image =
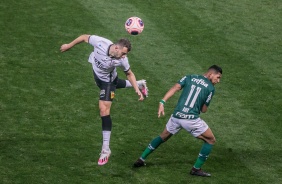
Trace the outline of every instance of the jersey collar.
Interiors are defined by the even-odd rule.
[[[110,49],[111,46],[113,45],[115,44],[113,44],[109,45],[109,46],[107,50],[107,56],[110,56],[111,57],[109,53]]]

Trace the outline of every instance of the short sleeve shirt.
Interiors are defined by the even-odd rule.
[[[199,117],[202,108],[204,104],[208,106],[209,106],[211,100],[214,94],[215,90],[214,86],[212,84],[208,79],[201,75],[187,75],[178,81],[182,88],[182,92],[180,96],[176,107],[173,113],[173,117],[181,119],[195,119]]]
[[[92,45],[94,48],[93,52],[90,54],[88,62],[89,61],[92,65],[93,69],[95,73],[99,79],[105,82],[112,82],[117,76],[117,74],[116,67],[120,67],[125,72],[129,70],[130,68],[129,62],[127,57],[119,59],[114,59],[109,56],[109,49],[110,47],[113,43],[109,40],[105,38],[94,35],[91,35],[89,38],[88,43]]]

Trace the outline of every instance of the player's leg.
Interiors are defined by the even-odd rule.
[[[212,175],[208,173],[201,170],[203,164],[204,164],[208,157],[212,149],[213,145],[215,142],[215,138],[211,130],[205,122],[199,118],[196,120],[195,121],[193,127],[191,127],[193,131],[191,133],[193,136],[204,141],[204,144],[203,144],[197,159],[193,167],[190,172],[191,175],[202,176],[210,176]]]
[[[134,163],[134,167],[140,167],[145,165],[145,159],[155,150],[164,142],[168,140],[172,135],[177,133],[180,129],[180,128],[179,124],[178,124],[170,118],[165,128],[161,134],[150,142],[148,146],[144,151],[139,159]]]
[[[193,167],[190,172],[191,175],[202,176],[211,176],[211,174],[203,171],[201,170],[202,166],[205,162],[209,156],[210,153],[212,149],[213,145],[215,142],[215,138],[210,128],[208,128],[205,132],[198,136],[196,137],[203,140],[204,142],[201,149],[197,159]]]
[[[102,124],[102,133],[103,139],[102,150],[100,154],[100,157],[98,161],[98,165],[103,165],[107,163],[111,153],[110,146],[109,148],[111,133],[112,125],[112,121],[110,115],[110,111],[111,103],[113,102],[99,100],[100,116],[101,116]]]
[[[197,138],[201,139],[208,143],[212,145],[215,144],[216,140],[214,135],[211,129],[209,127],[205,132],[198,136]]]
[[[168,132],[166,128],[165,128],[163,132],[159,136],[155,138],[150,142],[148,146],[143,152],[140,158],[134,163],[134,167],[140,167],[145,165],[145,159],[155,150],[164,142],[168,140],[172,135],[170,132]]]
[[[172,135],[171,133],[167,131],[167,128],[165,128],[162,133],[151,141],[148,146],[142,154],[141,157],[141,159],[145,160],[148,156],[150,154],[156,149],[164,142],[168,140]]]
[[[114,97],[115,87],[112,83],[102,83],[101,87],[99,88],[101,89],[100,94],[99,106],[100,114],[102,122],[102,128],[103,142],[102,149],[99,160],[98,161],[98,165],[103,165],[107,163],[110,156],[111,152],[109,145],[110,144],[110,140],[112,125],[112,121],[110,116],[110,112],[112,101]]]
[[[112,102],[110,101],[105,101],[99,100],[100,118],[101,116],[102,124],[103,140],[103,144],[102,149],[109,149],[109,144],[111,131],[112,127],[112,123],[110,115],[110,110]]]
[[[147,86],[146,84],[146,80],[142,79],[143,80],[138,80],[137,83],[140,90],[145,97],[148,97],[148,91],[149,91]],[[132,87],[132,85],[129,80],[119,79],[118,79],[116,87],[118,89],[123,88],[127,88]]]

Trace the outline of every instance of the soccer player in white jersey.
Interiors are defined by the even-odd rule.
[[[143,98],[148,96],[148,90],[145,80],[136,81],[135,75],[130,68],[129,62],[127,56],[128,53],[131,49],[131,44],[129,40],[125,39],[120,39],[118,42],[114,43],[107,39],[99,36],[93,35],[86,35],[86,34],[78,37],[71,42],[67,44],[63,44],[60,48],[61,52],[67,51],[77,44],[84,42],[88,43],[94,47],[93,51],[90,55],[88,60],[92,65],[95,82],[100,89],[100,95],[99,104],[100,114],[102,122],[102,127],[103,141],[102,150],[98,161],[98,165],[103,165],[107,163],[110,156],[111,152],[109,145],[112,126],[112,121],[110,116],[110,112],[112,101],[115,95],[115,90],[120,88],[133,87],[139,97],[139,101],[145,100]],[[116,67],[120,67],[124,71],[126,76],[128,80],[123,80],[118,78]]]
[[[165,102],[177,92],[182,90],[182,92],[174,111],[167,123],[165,128],[161,134],[150,142],[148,146],[144,151],[141,156],[134,164],[135,167],[140,167],[145,165],[145,159],[156,149],[164,142],[168,140],[171,136],[177,133],[182,129],[184,129],[190,133],[193,136],[204,141],[204,143],[201,149],[198,157],[195,163],[190,172],[191,175],[202,176],[211,176],[211,174],[203,171],[201,169],[202,166],[207,159],[210,153],[215,142],[215,138],[211,130],[204,120],[202,120],[199,116],[201,112],[206,112],[209,105],[214,94],[215,89],[214,86],[215,84],[219,83],[222,75],[222,69],[216,65],[212,65],[204,75],[186,75],[181,79],[168,91],[160,102],[159,107],[158,113],[158,117],[164,114],[164,106]]]

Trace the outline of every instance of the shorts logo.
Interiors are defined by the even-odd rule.
[[[113,99],[115,95],[115,92],[113,91],[111,91],[111,99]]]
[[[104,89],[100,91],[100,97],[104,97],[105,95],[105,90]]]
[[[197,129],[197,128],[193,129],[189,132],[193,134]]]

